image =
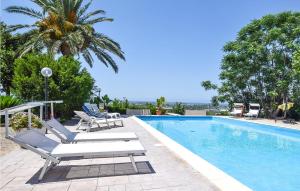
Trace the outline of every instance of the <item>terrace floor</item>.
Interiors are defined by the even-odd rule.
[[[4,154],[0,157],[1,171],[0,190],[7,191],[26,191],[49,190],[53,191],[57,190],[62,191],[78,191],[82,190],[87,191],[151,191],[214,191],[218,189],[203,176],[188,164],[179,158],[159,142],[142,127],[130,118],[125,118],[124,123],[125,127],[116,128],[104,130],[106,132],[135,132],[147,151],[146,156],[139,156],[134,158],[138,161],[138,170],[144,174],[132,174],[130,160],[126,157],[106,158],[98,159],[100,158],[78,160],[61,162],[58,166],[53,168],[45,175],[45,179],[40,183],[37,182],[37,178],[38,172],[44,163],[43,159],[30,151],[14,146],[14,150]],[[75,131],[75,123],[67,127]]]

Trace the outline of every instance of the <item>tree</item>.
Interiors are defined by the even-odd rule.
[[[298,113],[296,114],[298,118],[299,120],[300,118],[300,85],[299,87],[300,81],[300,50],[299,50],[294,54],[293,59],[293,68],[294,84],[292,92],[293,92],[292,97],[292,98],[295,103],[294,107],[294,111]]]
[[[218,86],[217,85],[212,83],[213,82],[206,80],[208,81],[203,81],[201,84],[202,87],[206,90],[214,90],[218,88]]]
[[[213,96],[211,99],[211,104],[214,108],[218,108],[219,107],[219,103],[218,96]]]
[[[295,94],[295,89],[299,88],[300,84],[295,78],[292,62],[293,56],[295,52],[299,51],[300,43],[300,13],[285,12],[275,15],[267,15],[258,20],[254,20],[249,24],[240,30],[235,40],[226,44],[223,49],[225,54],[222,60],[220,77],[221,85],[217,88],[219,92],[218,101],[226,101],[230,104],[234,102],[242,102],[246,104],[250,102],[257,102],[261,104],[265,112],[266,117],[280,103],[285,102]]]
[[[39,6],[41,10],[35,10],[30,8],[19,6],[11,6],[6,8],[6,11],[13,13],[18,13],[32,17],[38,20],[34,24],[28,25],[15,25],[10,27],[11,30],[15,30],[23,28],[30,28],[29,32],[25,33],[30,39],[19,49],[21,56],[31,50],[38,46],[45,47],[50,55],[54,55],[60,53],[65,56],[70,56],[81,55],[92,68],[93,62],[92,53],[94,53],[98,59],[108,67],[110,65],[116,73],[118,71],[118,67],[111,55],[112,54],[124,60],[125,60],[124,54],[119,44],[107,36],[94,30],[93,26],[94,24],[106,21],[112,22],[114,19],[98,16],[106,12],[102,10],[96,10],[91,12],[87,12],[93,0],[82,6],[83,0],[32,0],[32,2]]]
[[[103,97],[102,95],[102,100],[104,105],[104,109],[107,109],[109,103],[112,101],[106,93]]]
[[[185,107],[182,103],[178,102],[176,102],[172,107],[172,112],[173,112],[177,114],[184,115],[185,113]]]
[[[13,72],[14,66],[14,62],[17,57],[16,51],[20,46],[24,44],[26,40],[26,36],[22,36],[18,34],[13,35],[6,29],[8,28],[6,24],[2,22],[0,22],[0,44],[1,42],[0,49],[0,82],[2,86],[3,90],[6,94],[6,95],[10,95],[10,91],[12,87]],[[38,52],[38,46],[36,50],[32,50]]]
[[[79,62],[70,57],[63,56],[56,61],[47,55],[42,55],[30,54],[18,59],[15,62],[15,68],[13,82],[14,87],[13,92],[16,95],[26,101],[36,100],[34,101],[44,100],[44,78],[40,72],[43,67],[48,67],[52,69],[53,75],[49,79],[49,100],[63,100],[63,104],[57,104],[56,111],[60,112],[55,114],[67,118],[73,115],[73,111],[80,109],[85,101],[89,99],[94,83],[93,79],[84,67],[82,70]]]

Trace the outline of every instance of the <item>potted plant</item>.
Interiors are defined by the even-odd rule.
[[[15,114],[14,114],[10,120],[10,126],[14,131],[19,132],[28,128],[28,114],[25,112],[20,112]],[[42,129],[43,126],[41,122],[40,121],[39,117],[33,114],[31,116],[31,127],[34,128],[40,129],[40,130],[43,134],[45,129]]]
[[[162,115],[163,113],[163,108],[166,102],[164,97],[160,96],[162,97],[158,98],[156,102],[157,102],[156,116],[157,115]]]

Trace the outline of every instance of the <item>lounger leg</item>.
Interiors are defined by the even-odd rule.
[[[138,171],[135,161],[133,157],[133,155],[129,155],[131,162],[136,173],[138,173]]]
[[[38,179],[39,181],[43,179],[41,178],[43,178],[45,174],[49,169],[48,166],[49,168],[49,163],[51,168],[51,161],[48,159],[47,159],[43,167]]]
[[[83,119],[79,119],[81,120],[78,122],[76,130],[78,130],[81,126]]]

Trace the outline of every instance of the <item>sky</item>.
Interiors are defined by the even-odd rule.
[[[205,0],[94,0],[90,10],[101,9],[106,11],[106,16],[114,19],[114,22],[101,23],[94,26],[97,31],[105,34],[121,44],[122,49],[125,53],[126,62],[116,59],[119,66],[119,71],[116,75],[111,68],[106,68],[97,58],[92,69],[81,59],[83,67],[86,67],[96,81],[96,85],[102,88],[101,94],[107,94],[112,98],[122,99],[125,97],[131,101],[155,101],[159,96],[164,96],[167,101],[196,102],[207,103],[216,92],[203,90],[200,83],[205,80],[210,80],[218,84],[220,83],[218,76],[220,72],[220,66],[223,54],[222,49],[226,42],[234,40],[239,30],[253,20],[258,19],[267,14],[273,14],[285,11],[300,11],[300,0]],[[8,24],[29,24],[35,22],[32,18],[22,15],[7,13],[3,9],[11,5],[37,7],[29,0],[1,0],[1,19]]]

